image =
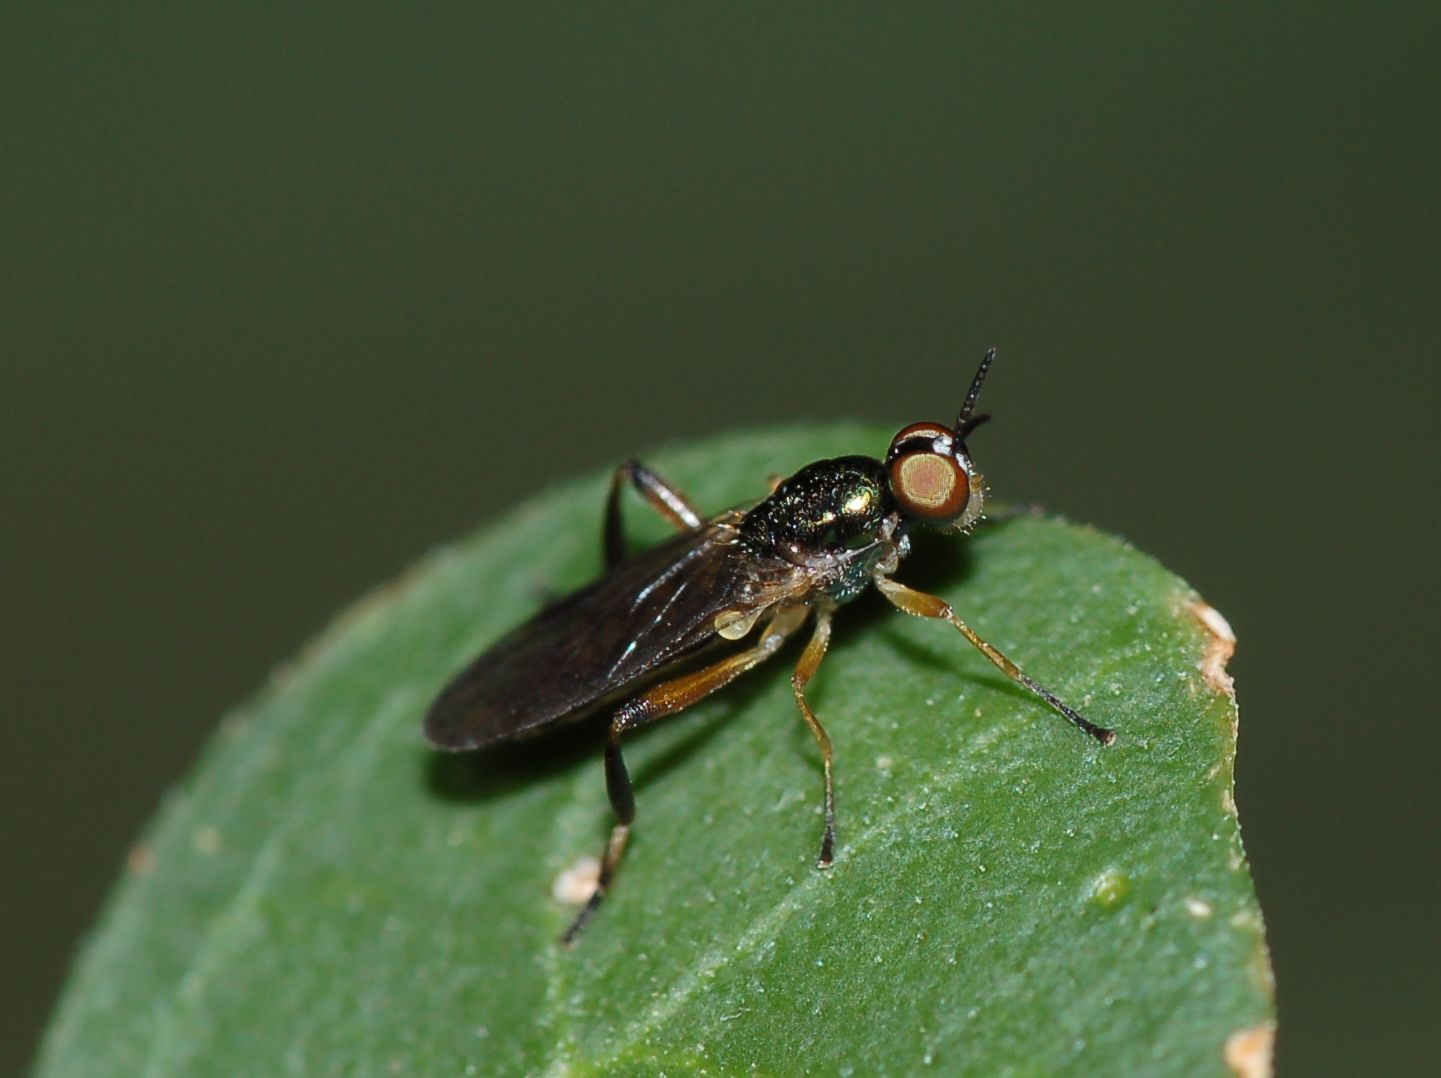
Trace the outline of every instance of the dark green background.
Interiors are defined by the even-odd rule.
[[[1279,976],[1280,1062],[1287,1073],[1412,1073],[1436,1062],[1438,837],[1433,535],[1441,165],[1435,5],[1156,6],[1043,4],[961,12],[955,5],[729,11],[328,5],[246,4],[224,10],[158,3],[139,13],[73,3],[0,13],[0,408],[4,879],[7,974],[0,989],[0,1072],[27,1060],[68,961],[136,832],[229,706],[247,695],[339,607],[419,555],[553,480],[672,438],[799,417],[946,418],[985,345],[1003,348],[985,403],[998,417],[972,444],[999,498],[1031,500],[1128,536],[1188,579],[1235,624],[1243,728],[1238,799]]]

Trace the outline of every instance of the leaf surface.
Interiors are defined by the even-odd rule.
[[[593,726],[486,754],[444,758],[425,747],[418,726],[429,700],[451,673],[553,594],[580,584],[599,570],[603,474],[551,490],[423,563],[346,614],[251,703],[227,718],[190,780],[164,803],[79,961],[41,1051],[40,1075],[351,1074],[952,1073],[1221,1074],[1268,1057],[1273,1003],[1263,932],[1231,797],[1237,715],[1220,667],[1227,650],[1191,589],[1148,557],[1093,529],[1028,516],[984,527],[972,538],[921,540],[897,577],[950,599],[975,628],[1083,713],[1119,732],[1115,746],[1100,748],[998,672],[946,625],[903,617],[873,593],[840,611],[832,648],[809,692],[835,743],[839,824],[836,866],[818,871],[821,777],[815,745],[794,711],[788,674],[797,646],[685,714],[636,735],[626,751],[638,793],[637,829],[615,891],[572,951],[555,942],[574,911],[551,895],[557,876],[600,849],[610,822]],[[883,450],[888,431],[842,425],[734,435],[658,455],[651,461],[709,511],[760,495],[766,479],[822,456]],[[666,527],[629,504],[636,542],[655,541]]]

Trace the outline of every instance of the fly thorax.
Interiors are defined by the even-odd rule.
[[[826,594],[837,603],[845,603],[857,597],[869,586],[877,564],[891,555],[892,549],[889,544],[883,542],[865,550],[835,557],[827,568],[828,581],[825,587]]]
[[[770,496],[750,510],[740,524],[741,532],[754,549],[765,549],[800,562],[813,555],[865,548],[876,540],[883,521],[894,509],[883,464],[872,458],[857,456],[817,461],[783,481]]]
[[[752,549],[785,559],[805,570],[812,584],[837,602],[846,602],[864,590],[878,561],[887,557],[898,522],[883,463],[870,457],[853,456],[815,462],[782,482],[770,496],[747,513],[739,528]]]

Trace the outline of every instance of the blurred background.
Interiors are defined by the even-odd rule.
[[[1107,5],[1103,14],[1061,2],[967,10],[960,5],[700,10],[536,6],[293,4],[9,5],[0,16],[0,467],[5,501],[0,541],[5,977],[0,983],[0,1073],[20,1069],[132,838],[229,708],[345,605],[422,554],[556,480],[664,442],[742,426],[855,416],[896,423],[950,416],[984,347],[1002,348],[984,404],[997,418],[973,443],[998,498],[1032,501],[1128,537],[1189,580],[1235,625],[1242,724],[1238,800],[1279,980],[1281,1073],[1418,1073],[1436,1066],[1438,829],[1436,707],[1425,670],[1436,660],[1434,451],[1441,321],[1441,120],[1435,4]]]

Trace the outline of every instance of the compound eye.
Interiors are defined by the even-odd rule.
[[[948,428],[930,422],[921,422],[909,425],[896,434],[892,441],[886,457],[887,465],[900,455],[920,451],[931,451],[941,453],[950,453],[953,441],[953,432]]]
[[[959,519],[965,512],[970,496],[970,478],[964,467],[952,456],[928,450],[898,453],[888,463],[889,481],[893,495],[902,511],[908,516],[935,523],[948,523]]]

